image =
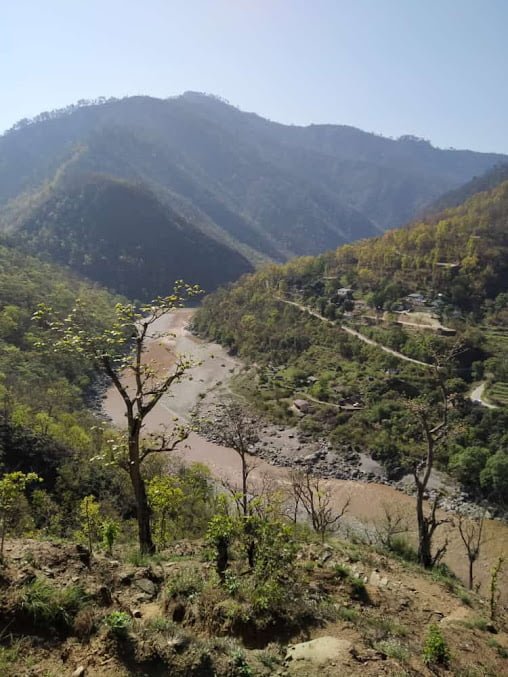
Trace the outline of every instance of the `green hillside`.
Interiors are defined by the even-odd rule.
[[[251,270],[252,266],[241,254],[201,232],[190,222],[163,204],[144,186],[102,175],[86,175],[61,182],[35,205],[28,208],[19,217],[14,237],[32,253],[68,266],[77,272],[131,298],[149,299],[167,293],[175,279],[188,279],[210,290]]]
[[[326,435],[335,446],[354,442],[380,460],[395,477],[410,468],[415,448],[409,432],[412,422],[406,401],[425,393],[431,398],[434,386],[429,370],[366,343],[340,327],[358,331],[365,337],[417,361],[432,362],[437,354],[445,355],[457,342],[461,347],[455,360],[447,364],[450,392],[456,392],[460,402],[453,411],[459,431],[441,461],[469,490],[479,492],[478,479],[480,475],[483,495],[496,494],[501,503],[508,499],[508,487],[498,474],[506,462],[506,408],[486,409],[470,402],[466,397],[472,380],[484,378],[499,384],[506,382],[506,342],[501,342],[507,325],[508,292],[508,182],[489,192],[478,194],[459,207],[375,239],[347,245],[318,257],[297,259],[283,266],[270,266],[205,299],[194,323],[197,331],[220,342],[258,366],[239,387],[272,416],[288,421],[288,408],[296,397],[310,399],[310,413],[299,420],[299,427],[314,435]],[[502,405],[503,385],[498,385],[491,392]],[[475,450],[476,466],[469,453],[472,446]]]
[[[426,211],[436,213],[458,206],[465,201],[477,193],[493,189],[508,179],[508,163],[500,163],[480,176],[476,176],[472,179],[456,189],[444,194],[433,203],[426,208]]]
[[[100,451],[102,443],[98,420],[90,411],[97,385],[91,365],[76,356],[63,356],[38,345],[47,338],[46,330],[31,320],[40,302],[50,304],[60,313],[69,312],[78,296],[82,299],[89,321],[104,326],[111,320],[115,303],[120,299],[59,267],[30,256],[5,242],[0,240],[0,396],[2,403],[0,414],[0,467],[2,471],[35,471],[45,479],[41,489],[51,491],[65,507],[64,511],[73,509],[82,497],[91,491],[108,494],[115,485],[120,505],[129,505],[129,499],[110,470],[85,462]]]

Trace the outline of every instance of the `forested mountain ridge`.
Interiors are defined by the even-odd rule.
[[[73,509],[82,496],[90,492],[93,483],[94,490],[107,486],[111,489],[111,472],[84,461],[98,453],[102,443],[99,421],[89,410],[92,396],[98,387],[92,365],[77,354],[72,356],[57,354],[51,349],[47,328],[35,322],[32,317],[41,303],[47,304],[63,315],[70,311],[79,296],[90,326],[108,326],[113,317],[115,303],[124,300],[58,266],[33,257],[2,239],[0,243],[0,396],[2,403],[0,414],[0,471],[38,472],[44,479],[43,490],[56,491],[66,510]],[[115,490],[123,494],[118,485]]]
[[[285,126],[241,111],[214,97],[191,93],[165,100],[135,97],[70,108],[63,112],[41,114],[34,122],[24,121],[0,138],[0,200],[4,227],[15,220],[11,201],[27,200],[61,170],[66,174],[101,173],[146,185],[163,201],[210,236],[238,249],[253,262],[268,258],[281,261],[295,255],[314,254],[404,223],[438,195],[489,169],[504,158],[500,155],[435,149],[428,143],[408,136],[395,141],[340,125]]]
[[[426,207],[425,212],[426,214],[438,213],[446,209],[456,207],[478,193],[495,188],[502,183],[508,180],[508,163],[502,163],[495,166],[480,176],[476,176],[472,179],[456,189],[442,195],[437,200]]]
[[[31,253],[68,266],[77,272],[131,298],[150,299],[169,292],[175,279],[188,279],[210,291],[252,269],[252,265],[239,252],[208,236],[186,219],[162,204],[146,186],[98,174],[76,176],[61,182],[41,200],[18,216],[17,227],[13,237]]]
[[[377,294],[389,285],[400,284],[400,289],[393,289],[387,297],[378,300],[382,305],[408,293],[423,290],[434,296],[439,293],[445,294],[453,304],[464,310],[481,310],[481,303],[506,291],[508,276],[508,180],[492,190],[477,194],[459,206],[428,217],[405,228],[391,231],[379,238],[366,240],[339,248],[334,255],[324,255],[324,262],[329,271],[335,269],[345,274],[348,281]]]
[[[287,420],[294,397],[308,399],[307,412],[298,425],[309,434],[326,435],[333,445],[356,443],[382,462],[394,478],[410,468],[417,447],[408,432],[413,424],[407,401],[432,392],[431,372],[423,366],[461,345],[457,360],[446,363],[450,373],[450,386],[458,399],[452,414],[459,430],[440,462],[472,493],[494,496],[496,501],[508,504],[508,484],[503,478],[508,462],[506,430],[508,315],[508,181],[489,191],[477,194],[463,204],[380,237],[349,244],[319,256],[296,259],[284,265],[271,265],[206,298],[193,323],[197,332],[219,342],[255,365],[252,373],[238,386],[262,409],[279,420]],[[498,408],[490,410],[471,403],[467,397],[471,381],[484,378]],[[353,335],[355,331],[372,342],[368,344]],[[382,352],[376,343],[397,353]],[[400,354],[418,363],[401,360]]]
[[[404,228],[390,231],[381,236],[345,245],[316,257],[299,258],[282,265],[267,266],[256,274],[245,278],[231,288],[230,298],[234,299],[237,289],[250,287],[261,291],[280,287],[282,291],[294,288],[302,290],[309,295],[331,297],[337,288],[349,286],[362,293],[371,295],[367,300],[372,305],[390,309],[390,305],[411,292],[424,291],[432,298],[444,293],[451,303],[464,311],[482,312],[482,304],[506,291],[508,276],[508,180],[495,189],[477,194],[458,207],[427,217]],[[216,297],[212,296],[207,303],[213,304]]]

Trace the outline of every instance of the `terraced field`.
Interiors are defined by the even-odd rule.
[[[497,365],[493,370],[494,383],[487,386],[485,393],[486,399],[495,405],[508,406],[508,381],[506,378],[508,358],[508,329],[504,326],[491,326],[483,328],[487,341],[487,348],[491,355],[495,356]]]
[[[498,382],[493,384],[488,388],[487,395],[488,399],[497,404],[508,406],[508,383],[504,382]]]

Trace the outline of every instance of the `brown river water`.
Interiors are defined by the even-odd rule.
[[[189,356],[199,363],[190,370],[189,378],[173,386],[171,393],[164,396],[145,421],[145,431],[150,432],[171,424],[176,416],[184,421],[205,392],[210,396],[222,397],[230,377],[242,369],[240,361],[228,355],[221,346],[203,341],[191,335],[186,328],[194,311],[189,309],[181,309],[162,319],[157,331],[172,332],[167,338],[149,341],[146,358],[156,362],[162,373],[172,368],[177,354]],[[381,484],[339,480],[327,480],[335,504],[340,508],[349,496],[350,504],[346,518],[348,523],[358,529],[358,524],[371,525],[383,516],[384,506],[406,515],[411,528],[415,528],[415,502],[413,498],[389,486]],[[201,462],[209,467],[214,476],[231,484],[240,484],[240,464],[237,454],[231,449],[215,444],[192,432],[178,453],[184,463]],[[475,566],[475,578],[481,585],[480,592],[487,596],[491,570],[499,555],[508,555],[508,525],[496,520],[487,520],[484,529],[484,542],[479,559]],[[449,544],[445,562],[465,581],[467,574],[467,561],[464,547],[456,529],[449,525],[441,527],[441,538],[448,534]],[[288,482],[288,470],[258,459],[253,459],[254,468],[251,477],[254,482],[267,482],[284,487]],[[103,402],[104,411],[116,426],[122,427],[125,423],[123,402],[115,389],[110,387]],[[508,604],[508,560],[499,582],[503,601]],[[442,513],[447,517],[453,517],[448,513]],[[129,378],[124,381],[129,386]]]

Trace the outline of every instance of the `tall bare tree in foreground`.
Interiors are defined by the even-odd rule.
[[[81,355],[92,363],[96,371],[106,376],[121,396],[127,421],[126,443],[117,445],[115,459],[118,465],[128,472],[136,500],[139,544],[142,553],[153,553],[155,549],[151,533],[150,514],[142,468],[142,464],[150,454],[172,451],[188,434],[185,428],[176,424],[171,429],[142,439],[142,430],[145,419],[172,385],[180,381],[192,366],[192,361],[182,356],[177,356],[174,367],[162,374],[159,364],[145,358],[148,342],[161,340],[169,334],[159,329],[160,320],[183,305],[184,301],[202,292],[197,286],[189,286],[180,281],[175,284],[173,295],[157,298],[150,303],[139,307],[129,303],[116,305],[114,319],[106,329],[97,326],[85,305],[79,299],[69,314],[63,318],[57,317],[51,308],[44,305],[40,306],[34,317],[52,331],[53,339],[52,348],[56,353],[69,352]]]
[[[460,351],[460,347],[457,343],[445,356],[434,355],[433,363],[430,364],[439,396],[439,401],[435,404],[421,398],[409,402],[408,407],[415,416],[420,428],[426,448],[425,457],[414,465],[413,473],[416,489],[416,507],[418,530],[418,559],[421,565],[427,568],[431,568],[439,562],[445,553],[448,545],[447,539],[433,555],[432,550],[433,538],[438,527],[452,520],[446,518],[438,519],[437,512],[438,496],[433,500],[429,513],[424,510],[424,502],[427,489],[438,451],[445,441],[449,432],[449,415],[450,398],[447,391],[446,380],[448,366]]]

